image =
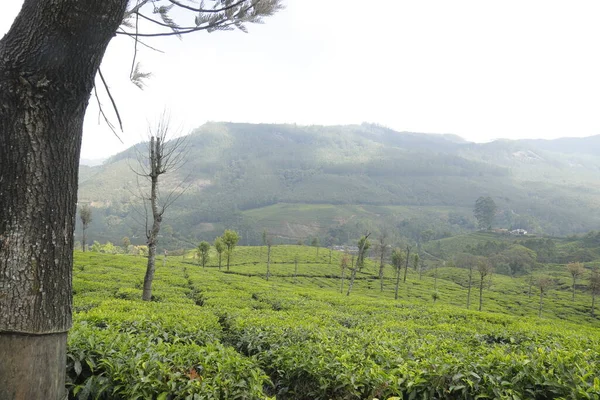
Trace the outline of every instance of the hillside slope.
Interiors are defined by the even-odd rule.
[[[486,144],[469,143],[455,136],[398,132],[375,125],[323,126],[216,123],[208,123],[193,131],[188,137],[189,152],[185,166],[164,182],[165,191],[183,179],[187,179],[189,188],[166,214],[167,236],[163,242],[174,243],[178,240],[212,239],[226,227],[240,230],[244,243],[259,243],[261,230],[268,229],[283,241],[292,242],[312,236],[333,236],[335,241],[343,242],[365,230],[386,228],[416,241],[424,230],[430,230],[438,238],[475,229],[471,208],[479,196],[492,196],[500,208],[495,223],[506,228],[517,227],[539,233],[563,235],[597,229],[600,224],[600,178],[600,155],[590,147],[570,145],[561,153],[560,147],[537,141],[498,141]],[[80,202],[91,202],[96,208],[90,238],[118,240],[123,236],[143,237],[141,224],[133,209],[137,201],[134,195],[136,180],[129,167],[134,150],[130,149],[113,157],[99,167],[83,167],[80,188]]]

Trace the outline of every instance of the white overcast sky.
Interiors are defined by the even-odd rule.
[[[111,42],[102,67],[124,120],[123,145],[98,118],[98,109],[92,96],[86,119],[82,152],[84,158],[103,158],[142,140],[148,126],[164,108],[170,109],[174,123],[185,133],[207,121],[324,124],[379,123],[401,131],[457,134],[471,141],[487,141],[497,138],[551,138],[600,134],[600,1],[507,0],[501,1],[467,0],[284,0],[285,9],[261,25],[249,26],[249,35],[238,31],[188,35],[182,39],[160,38],[146,41],[166,53],[142,50],[138,56],[144,68],[154,74],[143,92],[128,81],[133,41],[120,35]],[[5,1],[0,18],[0,35],[6,33],[23,1]],[[108,100],[100,87],[103,107],[111,112]]]

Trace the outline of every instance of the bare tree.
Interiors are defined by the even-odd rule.
[[[542,313],[543,304],[543,300],[544,296],[549,288],[552,284],[553,282],[551,278],[547,277],[539,277],[536,281],[536,285],[539,289],[540,291],[539,308],[538,313],[538,317],[541,317]]]
[[[360,271],[364,263],[364,259],[366,252],[370,246],[370,241],[369,243],[368,237],[370,236],[370,232],[367,232],[358,242],[359,246],[359,250],[357,258],[356,265],[353,265],[351,272],[351,278],[349,286],[347,293],[347,296],[349,296],[351,292],[353,286],[357,271]]]
[[[131,38],[136,49],[144,37],[238,28],[245,31],[244,24],[260,22],[262,17],[271,15],[281,9],[280,0],[248,0],[234,1],[206,0],[199,5],[191,6],[179,0],[54,0],[50,1],[24,0],[21,10],[7,33],[0,41],[0,147],[0,257],[0,358],[0,398],[14,398],[17,392],[24,398],[58,399],[64,397],[66,338],[72,323],[72,306],[73,232],[75,228],[79,157],[85,113],[97,74],[104,84],[99,68],[108,45],[118,32]],[[190,25],[178,23],[167,14],[173,7],[180,10],[193,21]],[[139,31],[138,20],[144,20],[166,31],[144,33]],[[131,77],[134,82],[144,77],[135,69],[135,49]],[[124,18],[130,21],[120,28]]]
[[[467,253],[463,253],[456,256],[455,260],[455,264],[459,267],[467,269],[468,280],[467,287],[467,302],[466,306],[468,310],[470,308],[471,296],[473,277],[473,273],[479,262],[478,257]]]
[[[492,266],[487,259],[478,259],[477,265],[477,269],[479,273],[480,277],[479,292],[479,311],[482,311],[483,297],[483,292],[484,284],[486,276],[491,275],[493,270]]]
[[[576,282],[578,278],[582,276],[585,272],[585,269],[583,264],[579,262],[573,262],[575,263],[570,263],[566,266],[569,272],[572,277],[572,301],[576,300],[575,299],[575,292]]]
[[[80,218],[82,225],[82,251],[85,252],[86,250],[87,237],[86,232],[88,227],[92,220],[92,213],[91,208],[88,204],[84,204],[79,208],[80,214]]]
[[[388,242],[387,244],[388,234],[385,229],[380,236],[378,244],[377,249],[379,253],[379,273],[380,287],[380,291],[383,292],[384,286],[384,275],[385,259],[387,252]]]
[[[152,285],[156,267],[155,263],[158,238],[163,217],[167,208],[184,193],[186,188],[183,180],[168,192],[165,196],[161,195],[159,184],[162,175],[176,172],[183,166],[187,152],[185,137],[172,138],[169,115],[163,112],[155,127],[149,128],[148,134],[149,140],[146,147],[146,154],[138,151],[137,158],[137,166],[131,168],[137,176],[147,181],[149,188],[138,181],[138,189],[144,210],[144,219],[146,238],[146,243],[148,247],[148,261],[144,279],[142,299],[149,302],[152,297]]]

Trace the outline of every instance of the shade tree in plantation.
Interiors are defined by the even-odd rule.
[[[223,243],[225,247],[225,251],[227,266],[227,272],[230,268],[230,261],[234,250],[238,243],[240,238],[237,232],[232,230],[225,230],[225,231],[221,238]]]
[[[332,257],[333,247],[335,240],[332,236],[328,236],[326,240],[326,244],[329,250],[329,264],[333,263],[332,262]]]
[[[272,243],[273,241],[271,236],[267,236],[265,241],[267,248],[267,260],[266,267],[267,265],[266,274],[266,280],[268,281],[270,277],[270,260]]]
[[[480,262],[485,262],[485,260],[480,257],[471,254],[465,253],[459,253],[455,258],[455,265],[460,268],[463,268],[467,270],[467,275],[468,279],[467,284],[467,302],[466,306],[469,310],[471,301],[471,293],[473,278],[473,274],[477,267]]]
[[[493,271],[493,268],[491,264],[488,260],[484,258],[480,258],[477,262],[477,270],[479,274],[480,279],[479,286],[479,306],[478,310],[482,312],[483,300],[483,291],[485,282],[485,278],[491,275]]]
[[[318,236],[314,236],[311,241],[311,245],[312,247],[316,247],[316,256],[318,257],[320,245],[319,237]]]
[[[584,265],[582,263],[578,262],[572,262],[568,264],[567,265],[567,269],[572,278],[572,301],[576,300],[575,299],[575,292],[577,279],[584,275],[585,271]]]
[[[404,260],[405,256],[403,251],[399,248],[395,248],[392,253],[392,264],[394,268],[396,274],[395,295],[396,301],[398,298],[399,285],[402,268],[404,264]]]
[[[92,220],[92,214],[91,207],[87,204],[83,204],[79,209],[80,218],[82,225],[82,251],[85,252],[87,243],[87,234],[86,236],[87,229]]]
[[[127,253],[130,245],[131,245],[131,241],[130,241],[129,237],[126,236],[122,238],[122,245],[125,253]]]
[[[222,237],[217,237],[214,242],[214,246],[218,256],[218,266],[219,270],[221,270],[222,262],[222,256],[226,249],[226,247],[223,241]]]
[[[551,278],[546,276],[541,276],[543,277],[538,277],[536,280],[536,285],[538,288],[540,292],[539,302],[538,317],[541,317],[542,313],[543,305],[543,300],[545,295],[553,283],[552,279]]]
[[[205,241],[201,241],[197,247],[197,254],[199,262],[200,265],[204,268],[205,268],[207,263],[208,263],[209,258],[210,244]]]
[[[410,259],[410,255],[411,247],[407,245],[406,250],[405,267],[403,281],[405,283],[407,279],[407,273],[409,265]]]
[[[492,227],[497,209],[497,207],[493,199],[489,196],[485,197],[482,196],[477,199],[475,203],[474,210],[474,215],[478,222],[479,229],[485,229],[489,230]]]
[[[137,156],[137,166],[130,167],[137,177],[139,199],[142,203],[144,227],[148,249],[148,258],[143,287],[142,300],[150,301],[152,297],[152,287],[156,266],[156,254],[161,226],[166,210],[186,191],[182,181],[173,189],[165,193],[160,191],[160,184],[164,175],[171,174],[180,169],[183,164],[188,151],[185,138],[181,137],[170,139],[173,134],[170,125],[170,119],[168,113],[163,113],[159,118],[155,126],[148,128],[148,141],[145,146],[145,153],[138,149]],[[163,264],[166,262],[166,252]]]
[[[377,244],[377,252],[379,256],[379,273],[380,287],[380,291],[383,292],[384,286],[384,275],[385,261],[388,250],[388,236],[387,231],[384,230],[379,237]]]
[[[590,276],[589,290],[590,290],[592,298],[591,309],[591,315],[595,318],[595,308],[596,298],[599,293],[600,295],[600,270],[596,267],[592,269]]]
[[[261,22],[261,17],[271,15],[281,7],[279,0],[206,1],[200,5],[164,0],[141,0],[134,2],[126,0],[24,0],[22,8],[7,33],[0,41],[0,139],[0,237],[5,245],[0,246],[0,387],[0,398],[41,398],[52,400],[64,398],[66,335],[71,326],[73,250],[73,233],[75,225],[79,159],[84,116],[100,65],[109,42],[118,34],[134,39],[156,36],[180,36],[191,32],[221,30],[237,28],[245,30],[244,23]],[[149,26],[165,30],[141,32],[137,22],[143,18]],[[134,67],[131,74],[132,82],[139,84],[144,75]],[[192,19],[193,24],[177,23],[179,17]],[[169,16],[172,9],[179,9],[178,18]],[[36,363],[26,362],[35,357]]]
[[[349,267],[350,262],[350,258],[347,254],[343,254],[343,255],[340,260],[341,278],[340,294],[341,293],[343,293],[345,274],[346,271]]]
[[[360,271],[364,264],[366,253],[370,246],[370,242],[368,239],[371,233],[368,232],[358,240],[358,253],[357,257],[356,262],[351,269],[351,274],[350,281],[347,293],[347,296],[349,296],[351,292],[356,276],[356,272]]]

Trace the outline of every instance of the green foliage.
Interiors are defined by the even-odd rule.
[[[240,238],[237,232],[230,230],[226,230],[221,238],[224,245],[227,259],[227,269],[229,272],[230,262],[231,256],[233,255],[233,251],[237,244]]]
[[[185,241],[211,240],[226,228],[242,233],[247,243],[260,245],[263,230],[288,238],[294,244],[298,237],[334,236],[338,244],[348,244],[368,229],[376,235],[383,226],[391,225],[410,241],[425,242],[471,231],[476,228],[473,212],[473,188],[490,196],[497,204],[496,226],[507,228],[523,228],[538,234],[564,235],[588,231],[600,226],[600,214],[593,212],[600,199],[599,159],[586,154],[547,153],[542,143],[506,142],[502,141],[486,144],[468,144],[448,137],[401,132],[367,124],[350,126],[308,126],[222,123],[209,123],[195,130],[189,137],[190,150],[188,163],[179,172],[181,177],[189,177],[193,184],[170,209],[168,219],[176,234],[161,239],[161,245],[179,249]],[[109,159],[103,166],[81,168],[80,199],[82,203],[94,202],[94,219],[89,228],[90,237],[102,241],[119,241],[124,236],[129,236],[136,245],[144,236],[143,228],[134,222],[136,200],[127,189],[134,178],[129,170],[127,158],[134,158],[134,148]],[[178,179],[165,183],[164,190],[170,190]],[[533,163],[524,154],[539,155]]]
[[[202,267],[206,267],[206,265],[209,259],[210,244],[205,241],[201,241],[203,242],[200,242],[197,248],[197,255],[199,259],[200,265],[202,265]]]
[[[497,209],[497,205],[491,197],[487,196],[488,197],[480,197],[476,200],[474,210],[474,215],[478,222],[479,227],[483,229],[491,229],[494,221],[495,214]]]
[[[586,293],[571,302],[570,275],[563,265],[545,271],[557,283],[545,293],[544,319],[537,319],[538,303],[524,294],[525,278],[496,276],[491,287],[486,288],[486,308],[495,312],[474,312],[457,306],[464,305],[466,269],[438,267],[437,292],[433,290],[433,278],[426,274],[421,281],[413,279],[401,287],[401,298],[394,302],[391,286],[382,293],[376,285],[378,264],[366,258],[363,272],[358,273],[352,298],[340,294],[340,268],[344,255],[334,251],[331,265],[326,254],[317,258],[313,249],[295,246],[273,246],[271,257],[273,273],[268,283],[264,279],[264,256],[258,247],[235,247],[235,261],[228,274],[209,264],[206,269],[194,268],[190,258],[172,260],[167,267],[157,270],[154,285],[155,302],[140,301],[144,263],[142,258],[75,252],[74,286],[74,326],[69,337],[67,371],[71,398],[240,399],[304,399],[475,398],[597,398],[600,394],[600,382],[596,376],[600,366],[600,322],[587,314],[591,294]],[[391,267],[384,279],[395,279]],[[294,272],[294,259],[298,259],[298,277]]]

